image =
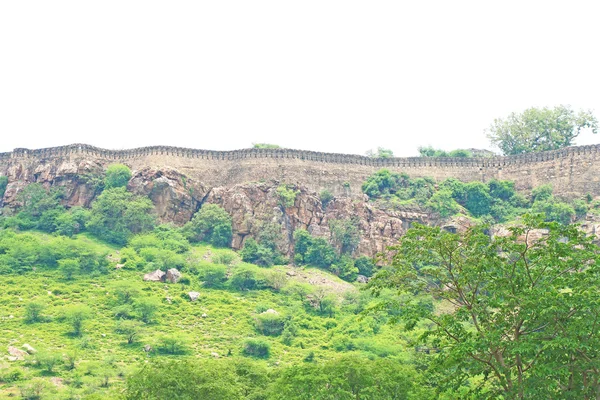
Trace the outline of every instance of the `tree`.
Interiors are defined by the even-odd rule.
[[[44,317],[42,315],[42,311],[46,308],[43,304],[36,302],[31,302],[26,305],[25,310],[25,323],[34,323],[43,321]]]
[[[152,212],[153,208],[152,202],[148,198],[137,197],[130,193],[123,187],[119,187],[105,190],[96,200],[92,205],[91,216],[86,226],[91,232],[100,238],[115,244],[124,245],[130,237],[134,234],[153,229],[155,222],[155,216]]]
[[[3,197],[7,187],[8,183],[8,178],[5,176],[0,176],[0,201],[1,201]]]
[[[128,344],[134,343],[136,339],[139,335],[141,331],[142,327],[141,323],[137,321],[129,320],[119,320],[116,325],[115,332],[122,335],[126,338]]]
[[[84,306],[72,306],[67,309],[65,316],[68,323],[71,325],[72,329],[71,333],[75,336],[80,336],[82,331],[84,321],[88,319],[91,315],[91,311],[88,307]]]
[[[80,268],[78,260],[74,259],[63,259],[58,261],[59,270],[63,276],[66,280],[72,280],[74,275],[78,272]]]
[[[376,151],[371,150],[371,149],[364,154],[368,157],[375,158],[392,158],[394,155],[392,150],[381,147],[378,147]]]
[[[505,119],[495,119],[487,132],[488,137],[494,145],[498,146],[505,155],[510,155],[559,149],[572,145],[575,138],[585,129],[589,129],[595,134],[598,128],[598,121],[591,111],[580,110],[576,113],[568,106],[560,105],[552,109],[545,107],[540,109],[534,107],[527,109],[521,114],[512,113]]]
[[[158,308],[159,304],[155,299],[149,298],[142,298],[144,299],[139,299],[135,301],[134,306],[135,309],[138,313],[140,318],[144,323],[148,323],[152,322],[152,319]]]
[[[230,246],[232,238],[232,218],[223,208],[215,204],[206,204],[195,214],[191,221],[186,224],[184,230],[189,239],[193,241],[204,241],[214,245],[223,247]]]
[[[484,389],[490,398],[502,397],[507,399],[552,398],[584,399],[600,397],[600,333],[597,328],[600,312],[600,265],[599,248],[577,226],[543,222],[542,217],[525,215],[522,226],[508,228],[511,234],[501,237],[491,237],[484,226],[473,227],[462,234],[453,234],[436,227],[428,227],[416,224],[401,240],[400,244],[390,249],[395,253],[390,267],[384,268],[370,281],[369,286],[377,294],[386,288],[397,289],[399,297],[383,303],[382,307],[395,313],[397,321],[403,322],[408,329],[413,329],[419,321],[427,320],[430,327],[420,338],[437,350],[431,371],[444,373],[445,379],[438,379],[442,387],[457,387],[470,381],[472,390]],[[442,311],[430,306],[432,298],[452,305],[450,310]]]
[[[130,168],[125,165],[121,164],[112,164],[107,168],[106,173],[104,180],[104,184],[107,189],[121,187],[126,187],[132,175]]]

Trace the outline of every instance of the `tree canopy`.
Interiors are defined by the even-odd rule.
[[[408,231],[394,251],[392,267],[382,269],[368,285],[377,293],[386,288],[397,289],[400,298],[382,307],[392,309],[409,330],[419,326],[419,321],[428,321],[421,340],[438,353],[430,371],[443,389],[467,384],[478,398],[532,399],[550,398],[573,399],[596,398],[600,395],[600,332],[597,327],[600,310],[600,265],[599,248],[577,226],[543,222],[542,216],[524,216],[523,226],[511,227],[507,236],[493,237],[484,226],[473,227],[463,234],[453,234],[436,227],[416,226]],[[431,306],[431,301],[445,305],[443,309]]]
[[[487,131],[487,135],[493,144],[499,147],[505,155],[510,155],[553,150],[573,145],[575,138],[585,129],[589,129],[595,134],[598,128],[598,121],[591,111],[580,110],[576,112],[568,106],[560,105],[551,109],[546,107],[540,109],[534,107],[527,109],[522,113],[512,113],[505,119],[495,119]]]

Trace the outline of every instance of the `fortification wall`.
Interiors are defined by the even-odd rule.
[[[437,180],[453,177],[465,181],[487,181],[493,178],[515,180],[518,189],[525,190],[544,183],[552,183],[556,193],[570,197],[591,193],[600,196],[600,145],[572,147],[554,151],[525,155],[487,158],[402,158],[377,159],[362,156],[286,149],[248,149],[229,151],[215,151],[163,146],[146,147],[127,150],[107,150],[83,144],[31,150],[20,148],[10,152],[0,154],[0,174],[28,180],[35,180],[35,170],[43,166],[75,163],[85,160],[96,162],[104,166],[117,162],[125,164],[136,170],[144,167],[173,168],[209,186],[226,186],[246,182],[275,180],[284,183],[300,183],[315,191],[326,189],[337,195],[343,194],[360,195],[360,186],[369,175],[382,168],[387,168],[396,172],[405,172],[413,177],[430,176]]]

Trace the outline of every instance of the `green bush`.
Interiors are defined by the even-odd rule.
[[[225,265],[214,264],[210,264],[204,267],[203,267],[200,273],[206,287],[221,287],[226,280],[227,268]]]
[[[264,312],[254,317],[254,324],[257,331],[264,335],[269,336],[280,336],[284,329],[285,319],[279,314]]]
[[[8,178],[5,176],[0,176],[0,203],[2,199],[6,190],[8,183]]]
[[[244,344],[243,353],[244,355],[259,358],[269,358],[270,354],[270,345],[268,342],[261,339],[247,339]]]
[[[272,266],[274,263],[275,255],[273,250],[267,247],[261,245],[257,243],[255,239],[249,238],[244,242],[244,246],[240,253],[243,261],[254,264],[262,266]]]
[[[179,355],[186,354],[189,350],[189,346],[188,342],[185,338],[180,335],[162,335],[158,340],[157,348],[160,353],[174,355]]]
[[[257,268],[252,266],[241,266],[236,268],[231,277],[229,281],[231,287],[237,290],[249,290],[261,288],[263,284],[262,277]]]
[[[277,192],[279,199],[279,203],[282,207],[287,208],[291,207],[295,204],[295,200],[300,191],[287,186],[288,185],[281,185],[277,188]]]
[[[45,318],[41,315],[46,306],[38,302],[31,302],[26,304],[25,309],[25,314],[24,319],[26,323],[32,323],[43,322]]]
[[[87,223],[86,228],[95,235],[102,239],[119,245],[123,245],[135,234],[153,229],[155,224],[156,218],[152,211],[153,205],[149,199],[135,196],[131,193],[127,192],[124,187],[119,187],[105,190],[96,200],[92,205],[91,216]]]
[[[112,164],[107,168],[104,180],[104,184],[106,189],[116,188],[121,187],[126,187],[132,175],[130,168],[125,165],[121,164]]]
[[[451,190],[440,190],[435,193],[430,198],[425,205],[428,208],[432,211],[440,215],[443,219],[454,215],[460,212],[461,206],[454,200]]]
[[[328,204],[334,199],[334,197],[332,193],[329,190],[325,189],[320,192],[320,198],[322,205],[323,209],[326,209]]]
[[[223,208],[215,204],[206,204],[195,214],[191,221],[185,225],[184,232],[190,241],[203,241],[213,245],[223,247],[231,245],[232,235],[232,218]]]

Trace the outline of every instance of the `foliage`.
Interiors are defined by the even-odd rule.
[[[364,276],[368,277],[372,276],[373,273],[375,268],[375,264],[372,259],[366,256],[361,256],[356,259],[354,264],[358,269],[358,273]]]
[[[182,361],[157,359],[144,366],[127,380],[127,386],[124,398],[130,400],[143,398],[150,400],[175,399],[259,399],[264,397],[253,397],[254,394],[258,394],[266,384],[266,373],[259,368],[247,368],[244,364],[225,361],[204,360],[200,363],[196,360],[188,360]]]
[[[285,369],[280,373],[270,389],[270,399],[296,399],[300,400],[353,399],[388,400],[399,399],[425,399],[429,398],[425,389],[418,387],[417,376],[415,370],[395,360],[387,360],[383,359],[372,361],[364,357],[356,356],[347,356],[319,364],[308,363],[295,365]]]
[[[105,190],[95,201],[92,205],[91,214],[90,218],[86,226],[93,234],[106,241],[120,245],[124,245],[132,235],[150,230],[154,227],[155,221],[155,217],[152,212],[153,208],[151,201],[147,198],[137,197],[126,191],[124,187],[120,187]]]
[[[240,291],[244,290],[248,290],[257,289],[263,285],[261,273],[259,272],[257,267],[247,265],[238,267],[233,273],[229,281],[230,286],[235,289]]]
[[[106,189],[116,188],[121,187],[126,187],[128,183],[132,176],[130,168],[125,165],[121,164],[112,164],[107,168],[104,180],[104,184]]]
[[[244,344],[243,353],[245,355],[258,358],[270,358],[270,350],[271,346],[270,346],[269,342],[265,341],[261,339],[247,339]]]
[[[159,304],[156,300],[147,298],[139,298],[134,303],[134,308],[137,312],[139,314],[139,318],[145,323],[151,323],[154,315],[158,308]]]
[[[0,176],[0,201],[1,201],[3,197],[7,187],[8,183],[8,178],[5,176]]]
[[[329,225],[332,236],[332,240],[338,249],[340,254],[347,254],[351,255],[356,249],[360,243],[359,220],[355,217],[341,220],[330,220]]]
[[[461,210],[460,206],[453,197],[451,190],[440,190],[435,193],[432,196],[427,202],[425,206],[432,211],[440,215],[442,218],[446,218],[456,214]]]
[[[140,334],[142,329],[142,326],[140,322],[131,320],[119,320],[115,328],[115,332],[122,335],[126,338],[128,344],[134,343],[136,339]]]
[[[376,151],[370,150],[367,151],[365,155],[368,157],[375,158],[392,158],[394,155],[392,150],[381,147],[378,147]]]
[[[91,317],[91,311],[89,307],[81,305],[77,305],[68,307],[65,311],[65,317],[66,321],[70,324],[72,329],[71,334],[75,336],[80,336],[82,332],[84,322]]]
[[[419,156],[422,157],[448,157],[469,158],[474,156],[469,150],[463,149],[459,149],[453,150],[448,152],[440,149],[435,149],[431,146],[422,146],[418,148]]]
[[[162,335],[158,340],[157,348],[161,353],[173,355],[179,355],[186,354],[189,349],[189,345],[187,339],[182,335]]]
[[[265,246],[258,244],[255,239],[249,238],[244,242],[244,246],[240,253],[243,261],[263,266],[272,266],[274,263],[274,259],[275,255],[273,250]]]
[[[268,336],[280,336],[284,329],[285,321],[284,317],[279,314],[274,313],[270,312],[264,312],[259,314],[254,317],[254,324],[257,331],[262,334]]]
[[[225,265],[213,264],[204,267],[201,272],[202,279],[204,280],[204,286],[216,288],[217,287],[221,287],[226,280],[227,268]]]
[[[39,350],[35,355],[35,360],[37,365],[41,368],[48,373],[52,373],[54,370],[54,368],[60,364],[62,360],[61,354],[55,352],[45,351]]]
[[[397,290],[403,300],[385,301],[382,309],[393,310],[408,329],[414,328],[420,320],[429,321],[429,328],[420,338],[438,351],[431,372],[443,372],[445,379],[438,380],[442,388],[457,387],[475,378],[482,383],[471,388],[474,394],[483,386],[489,398],[587,398],[599,395],[596,383],[600,378],[600,369],[597,363],[600,337],[596,328],[600,303],[600,294],[595,289],[600,283],[598,247],[575,226],[543,222],[541,216],[524,216],[522,226],[511,227],[509,236],[491,238],[480,225],[462,234],[452,234],[435,227],[417,225],[408,231],[394,251],[392,266],[381,270],[368,284],[377,294],[387,287]],[[440,312],[420,300],[423,296],[439,299],[451,305],[450,309]],[[547,233],[539,238],[531,235],[537,229],[546,229]]]
[[[325,189],[320,192],[320,198],[323,209],[326,209],[328,204],[333,200],[335,196],[329,191],[329,190]]]
[[[584,129],[588,129],[597,134],[598,121],[591,111],[580,110],[576,112],[568,106],[560,105],[551,109],[546,107],[542,108],[530,108],[519,114],[511,113],[506,119],[495,119],[487,132],[488,137],[494,145],[498,146],[505,155],[509,155],[554,150],[573,145],[573,141]]]
[[[253,143],[252,142],[253,148],[260,149],[277,149],[282,148],[278,145],[266,143]]]
[[[25,307],[25,314],[24,319],[26,323],[35,323],[44,321],[44,317],[42,315],[43,310],[44,312],[45,306],[38,302],[29,302]]]
[[[279,200],[279,205],[284,208],[288,208],[294,206],[296,197],[301,192],[287,185],[280,185],[277,189],[277,193]]]
[[[232,238],[232,218],[223,208],[215,204],[206,204],[196,213],[192,219],[184,228],[184,232],[187,236],[189,240],[197,242],[202,241],[221,247],[230,246]]]
[[[324,239],[319,237],[314,237],[305,230],[297,229],[294,233],[295,253],[298,261],[319,267],[328,268],[334,263],[337,257],[336,253],[332,246]]]

